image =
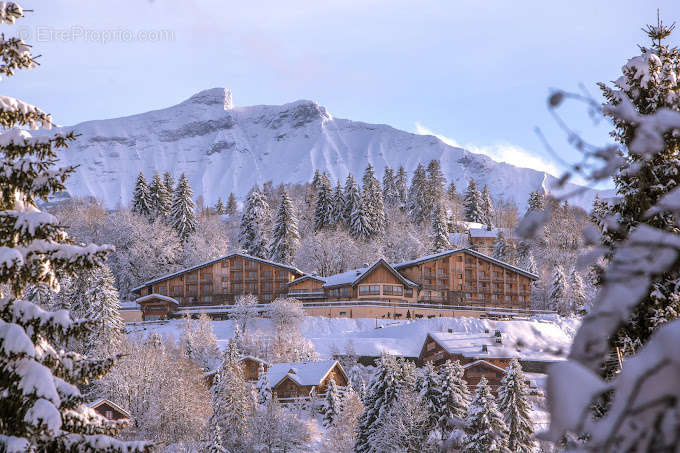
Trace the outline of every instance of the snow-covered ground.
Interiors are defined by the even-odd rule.
[[[365,356],[378,356],[381,352],[412,357],[417,357],[428,332],[446,332],[451,328],[454,332],[475,334],[482,333],[487,329],[492,333],[497,329],[503,333],[504,344],[521,344],[520,351],[526,351],[527,358],[557,359],[566,354],[579,323],[578,318],[564,318],[554,315],[507,321],[493,321],[467,317],[424,319],[409,321],[391,321],[387,320],[307,317],[301,327],[301,333],[313,343],[321,358],[329,358],[333,352],[344,352],[349,341],[357,354]],[[182,320],[172,320],[165,322],[147,322],[129,326],[130,331],[147,334],[155,330],[161,335],[179,338],[182,330]],[[228,341],[234,335],[234,324],[232,320],[213,321],[214,331],[221,347],[225,347]],[[248,329],[252,331],[259,330],[265,333],[273,331],[270,320],[258,318],[250,322]]]

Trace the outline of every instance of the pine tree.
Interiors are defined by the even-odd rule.
[[[395,179],[395,185],[398,195],[400,204],[403,205],[406,203],[408,195],[408,188],[407,186],[408,180],[406,172],[403,166],[400,166],[397,172]]]
[[[510,363],[498,391],[498,409],[503,415],[508,432],[508,449],[514,453],[531,453],[535,451],[535,444],[533,439],[534,429],[530,414],[531,410],[528,399],[528,393],[524,374],[518,361],[514,358]]]
[[[334,378],[331,378],[329,382],[322,410],[323,416],[323,425],[327,428],[331,427],[337,422],[341,407],[341,403],[340,394]]]
[[[246,201],[246,205],[242,216],[240,225],[239,242],[241,246],[248,254],[265,259],[269,257],[267,246],[267,242],[264,229],[269,220],[270,215],[269,206],[258,186],[255,186],[250,192]]]
[[[429,432],[438,427],[440,415],[442,411],[441,403],[442,401],[442,390],[440,378],[433,365],[432,362],[427,362],[422,369],[416,385],[416,391],[419,395],[427,410],[428,415],[427,426]]]
[[[469,406],[465,430],[467,437],[464,447],[463,452],[468,453],[510,453],[507,447],[508,441],[508,431],[504,421],[503,416],[498,410],[485,377],[482,377],[477,387],[476,392]]]
[[[397,206],[400,202],[400,198],[399,193],[397,186],[394,170],[388,166],[385,166],[383,178],[383,194],[384,204],[389,207],[393,207]]]
[[[318,192],[321,183],[323,179],[323,177],[319,170],[317,168],[314,173],[313,178],[311,183],[312,189],[315,193]]]
[[[364,398],[364,411],[360,416],[357,428],[357,436],[354,450],[359,453],[369,452],[377,453],[372,443],[372,437],[379,435],[378,431],[383,421],[380,415],[387,414],[395,403],[402,389],[410,389],[415,383],[415,374],[413,364],[388,355],[383,354],[378,361],[376,373],[373,378]]]
[[[564,315],[569,314],[568,304],[566,299],[568,291],[567,281],[562,266],[558,264],[554,268],[549,297],[549,300],[551,309],[557,311],[559,314]]]
[[[447,193],[447,197],[449,201],[456,201],[458,198],[457,189],[455,184],[452,180],[448,186]]]
[[[487,185],[485,185],[482,192],[482,214],[484,222],[481,222],[489,226],[493,226],[494,208],[493,203],[491,199],[490,193]]]
[[[237,203],[235,196],[232,191],[230,192],[225,210],[225,214],[230,215],[231,215],[235,214],[238,208]]]
[[[439,379],[441,391],[439,407],[439,416],[438,421],[440,429],[445,436],[453,430],[451,426],[454,419],[465,420],[470,402],[470,397],[467,383],[464,378],[464,370],[459,361],[452,361],[448,360],[439,370]]]
[[[569,300],[572,312],[581,316],[586,314],[586,305],[587,297],[585,284],[581,274],[574,269],[569,276],[568,288]]]
[[[165,172],[163,175],[163,180],[167,193],[171,195],[171,197],[175,190],[175,182],[173,177],[170,172]]]
[[[347,177],[344,192],[344,208],[343,219],[345,224],[351,229],[352,219],[353,213],[358,209],[361,202],[361,194],[351,173]]]
[[[194,233],[196,229],[196,222],[195,205],[193,199],[193,193],[188,180],[184,174],[182,174],[174,194],[169,217],[169,223],[177,232],[182,241],[186,241],[190,235]]]
[[[170,211],[171,201],[171,192],[168,191],[166,186],[160,175],[156,173],[153,178],[149,189],[151,200],[151,217],[154,219],[167,219]]]
[[[629,151],[631,143],[640,132],[636,123],[628,121],[610,112],[615,129],[611,134],[622,146],[623,157],[627,162],[614,177],[617,197],[609,203],[610,215],[617,220],[618,225],[603,232],[603,245],[610,248],[612,254],[632,231],[644,224],[676,235],[680,234],[680,227],[676,218],[663,209],[651,215],[647,212],[663,197],[679,186],[678,169],[680,165],[680,137],[675,133],[664,133],[664,150],[652,158]],[[655,26],[649,25],[644,29],[651,42],[651,46],[640,46],[641,54],[629,60],[613,87],[599,84],[607,103],[603,106],[606,113],[612,107],[626,102],[635,113],[651,115],[664,109],[680,112],[680,86],[675,79],[680,65],[680,49],[669,45],[668,41],[675,25],[667,26],[660,21]],[[676,262],[672,269],[654,280],[648,291],[648,295],[639,302],[629,322],[621,327],[611,342],[612,346],[644,345],[650,337],[660,326],[677,318],[680,313],[680,299],[677,294],[677,289],[680,284],[680,262]]]
[[[113,359],[89,359],[70,350],[70,344],[85,340],[91,324],[72,321],[66,312],[47,312],[23,297],[27,286],[44,284],[58,292],[60,277],[79,273],[99,266],[111,250],[111,246],[81,245],[70,239],[53,216],[39,211],[37,202],[64,190],[67,178],[76,170],[73,166],[54,168],[61,155],[76,136],[71,132],[33,137],[28,129],[51,129],[53,124],[50,116],[38,108],[15,98],[3,97],[0,113],[0,168],[0,331],[0,451],[47,452],[97,451],[105,444],[108,452],[133,452],[150,451],[151,446],[141,443],[128,443],[113,439],[122,424],[108,421],[86,406],[78,387],[102,377],[113,365]],[[10,78],[15,70],[33,68],[36,64],[30,53],[30,48],[21,38],[7,37],[0,42],[1,73]],[[11,24],[24,15],[21,6],[7,2],[0,10],[0,22]]]
[[[148,219],[152,219],[153,207],[153,201],[151,195],[150,189],[142,172],[140,172],[135,185],[132,202],[132,212],[136,214],[147,218]]]
[[[225,213],[225,206],[220,196],[214,208],[216,214],[219,215],[224,215]]]
[[[282,191],[281,201],[276,216],[272,233],[271,256],[271,260],[276,262],[290,265],[299,246],[300,236],[298,231],[297,220],[291,200],[286,191]]]
[[[428,219],[427,212],[428,214],[426,189],[428,184],[427,175],[424,167],[419,163],[414,173],[408,194],[407,205],[407,209],[414,223],[419,224]]]
[[[373,237],[382,233],[385,227],[385,220],[384,203],[381,185],[375,175],[374,169],[370,163],[367,167],[363,176],[362,193],[362,202],[370,227],[370,232],[369,237]]]
[[[314,232],[330,227],[332,223],[333,211],[333,195],[327,179],[322,177],[318,185],[315,210],[314,215]]]
[[[266,373],[262,364],[260,364],[258,368],[258,380],[256,385],[257,391],[257,401],[260,406],[265,407],[268,405],[272,398],[272,394],[270,382],[269,382],[267,373]]]
[[[344,217],[345,201],[342,187],[339,180],[338,180],[335,191],[333,195],[332,207],[332,211],[331,216],[332,226],[339,226],[343,225],[344,221]]]
[[[228,453],[228,452],[223,445],[222,439],[221,428],[217,425],[213,426],[210,426],[209,433],[210,431],[210,441],[208,451],[208,453]]]
[[[482,196],[478,189],[474,179],[470,179],[468,187],[465,194],[463,203],[464,207],[464,215],[466,220],[470,222],[485,223],[483,203]]]
[[[438,202],[433,212],[432,219],[432,231],[433,239],[431,252],[434,253],[442,252],[451,248],[448,232],[446,226],[446,219],[444,211]]]
[[[429,162],[427,168],[427,183],[425,191],[426,205],[426,215],[432,215],[436,205],[441,203],[444,197],[444,194],[446,179],[443,174],[439,160],[435,159]]]
[[[505,238],[505,234],[502,230],[498,230],[497,236],[494,241],[493,258],[508,263],[510,260],[510,247]]]
[[[527,213],[533,211],[540,211],[544,210],[545,206],[545,198],[543,193],[538,190],[530,193],[528,201],[528,206]]]
[[[350,218],[349,231],[351,236],[356,239],[366,241],[372,237],[374,232],[373,231],[369,214],[366,208],[366,203],[362,197],[359,201],[358,205],[355,205],[355,210],[351,213]]]

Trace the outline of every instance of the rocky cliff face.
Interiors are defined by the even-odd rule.
[[[462,191],[471,177],[481,185],[487,184],[493,196],[514,200],[522,210],[530,192],[542,187],[549,191],[557,179],[545,173],[496,162],[485,156],[447,145],[435,137],[412,134],[391,127],[335,118],[323,107],[311,101],[302,100],[278,106],[263,105],[244,107],[233,106],[230,90],[215,88],[199,92],[180,104],[164,109],[121,118],[86,122],[67,128],[82,135],[62,157],[62,162],[80,165],[67,184],[70,196],[95,196],[109,207],[129,202],[136,177],[141,169],[149,178],[156,172],[170,171],[173,175],[186,174],[197,196],[201,194],[210,205],[220,197],[226,199],[230,191],[242,197],[253,185],[271,180],[275,183],[310,181],[315,170],[327,171],[332,181],[344,179],[350,171],[359,178],[368,163],[372,163],[380,177],[386,164],[397,168],[401,164],[411,173],[420,161],[425,164],[432,159],[440,159],[445,174]],[[596,192],[587,190],[571,203],[589,208]]]

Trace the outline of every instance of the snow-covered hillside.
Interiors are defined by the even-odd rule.
[[[129,202],[137,173],[141,170],[149,177],[156,172],[186,173],[197,196],[202,194],[207,203],[213,204],[219,196],[225,200],[230,191],[241,197],[255,184],[271,180],[275,183],[310,181],[315,170],[327,171],[332,180],[343,180],[350,171],[359,177],[369,162],[373,164],[380,178],[385,165],[396,167],[402,165],[411,173],[419,162],[426,163],[432,159],[440,159],[445,175],[463,191],[470,177],[475,178],[480,185],[488,184],[493,196],[513,200],[523,209],[530,192],[542,187],[549,191],[556,180],[553,176],[540,172],[496,162],[485,156],[447,145],[435,137],[408,133],[391,127],[335,118],[323,107],[311,101],[302,100],[278,106],[267,105],[239,107],[233,105],[230,91],[222,87],[199,92],[180,104],[164,109],[121,118],[85,122],[65,129],[72,129],[82,135],[62,158],[63,162],[80,165],[68,182],[68,193],[73,196],[95,196],[109,207]],[[571,202],[586,208],[591,207],[594,191],[587,191]]]
[[[491,333],[498,329],[503,333],[504,342],[509,345],[518,345],[520,351],[526,351],[525,358],[555,360],[566,357],[578,324],[577,318],[565,318],[554,315],[532,318],[528,320],[494,321],[466,317],[425,319],[410,321],[393,321],[369,319],[330,318],[322,317],[306,317],[300,328],[303,335],[310,340],[322,358],[328,358],[335,352],[345,352],[348,342],[351,342],[357,354],[368,356],[377,356],[384,352],[402,356],[417,357],[428,332],[446,332],[451,328],[454,332],[474,334],[483,333],[487,328]],[[179,339],[182,329],[183,320],[173,320],[163,323],[141,323],[134,326],[128,326],[133,333],[149,334],[155,330],[162,336],[172,336]],[[224,348],[234,333],[234,323],[230,320],[212,322],[220,347]],[[253,331],[259,330],[265,333],[273,331],[271,323],[268,319],[257,318],[248,328]],[[376,324],[381,327],[376,330]]]

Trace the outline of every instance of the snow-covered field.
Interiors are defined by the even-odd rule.
[[[492,321],[466,317],[425,319],[409,321],[395,321],[368,319],[329,318],[321,317],[306,317],[300,332],[311,341],[322,358],[329,358],[335,351],[344,352],[350,340],[357,355],[370,356],[378,356],[381,352],[412,357],[418,356],[424,340],[428,332],[447,332],[449,328],[458,333],[483,333],[487,328],[492,333],[497,329],[503,333],[504,344],[522,344],[521,350],[526,352],[528,358],[557,359],[566,354],[579,323],[578,318],[564,318],[554,315],[508,321]],[[171,320],[166,322],[144,323],[128,326],[132,333],[141,333],[145,335],[155,330],[161,335],[179,338],[182,330],[182,320]],[[230,320],[212,322],[220,347],[225,347],[228,341],[234,335],[234,323]],[[265,333],[272,332],[271,321],[259,318],[249,322],[248,329],[252,331],[259,330]]]

